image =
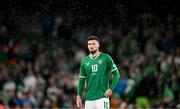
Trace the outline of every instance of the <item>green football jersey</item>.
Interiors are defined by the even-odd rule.
[[[80,78],[85,78],[86,82],[86,89],[85,94],[86,92],[85,99],[88,100],[93,100],[101,98],[105,97],[104,96],[104,94],[108,88],[110,88],[109,84],[110,80],[110,73],[116,70],[118,70],[116,65],[114,63],[111,57],[107,54],[99,52],[99,54],[98,56],[94,58],[90,55],[86,56],[81,62],[80,71],[80,75],[79,73]]]

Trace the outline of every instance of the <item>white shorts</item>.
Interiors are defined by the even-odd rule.
[[[85,109],[110,109],[109,106],[110,108],[109,98],[100,98],[102,99],[92,100],[90,101],[86,100],[85,103]]]

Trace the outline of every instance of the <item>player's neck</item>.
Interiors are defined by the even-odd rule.
[[[98,56],[100,52],[98,51],[94,53],[89,54],[94,58]]]

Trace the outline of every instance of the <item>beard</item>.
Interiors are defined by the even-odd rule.
[[[97,49],[93,49],[95,50],[90,50],[88,51],[92,54],[95,54],[97,51]]]

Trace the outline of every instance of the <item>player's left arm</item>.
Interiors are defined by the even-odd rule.
[[[114,88],[115,88],[119,80],[120,75],[119,74],[118,70],[114,70],[112,73],[114,77],[113,76],[112,84],[111,84],[109,89],[107,89],[104,95],[104,96],[108,98],[108,97],[112,96]]]
[[[104,97],[108,97],[112,96],[114,88],[115,88],[118,82],[120,77],[118,69],[111,57],[108,55],[108,66],[110,70],[113,75],[113,79],[111,84],[109,88],[110,89],[107,89],[104,95],[106,96]]]
[[[110,89],[113,91],[114,90],[119,80],[120,76],[118,69],[116,67],[116,70],[112,71],[113,77],[112,84],[111,82]]]
[[[110,86],[110,89],[113,91],[115,88],[119,80],[120,76],[118,69],[113,60],[110,56],[108,56],[109,58],[109,65],[112,75],[113,73],[113,78],[112,82]]]

